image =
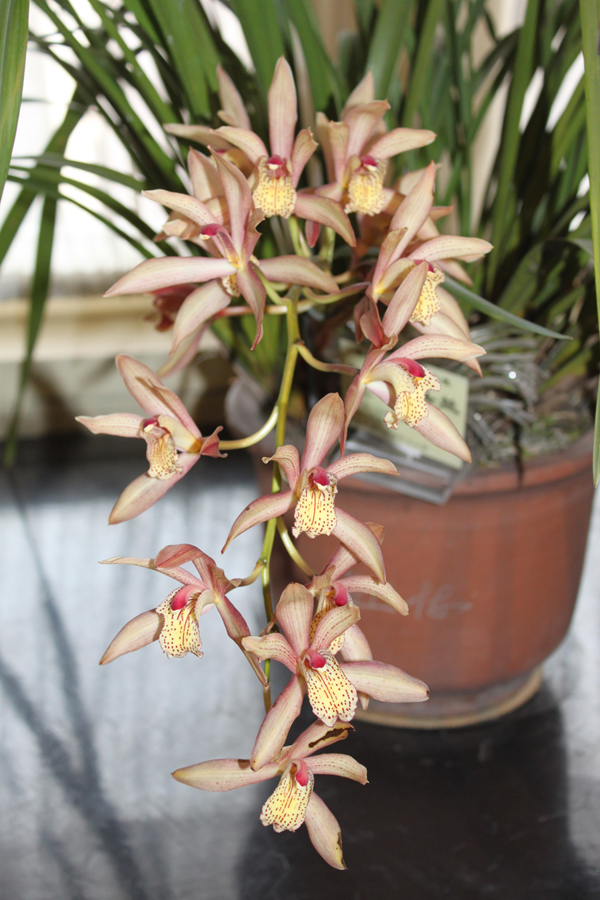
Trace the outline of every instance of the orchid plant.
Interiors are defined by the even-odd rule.
[[[232,80],[221,68],[217,69],[223,127],[169,125],[166,131],[206,146],[208,153],[189,150],[190,195],[157,189],[147,195],[171,211],[159,239],[176,237],[195,244],[195,256],[147,259],[111,287],[107,295],[153,292],[161,318],[159,328],[173,327],[172,353],[158,374],[128,355],[116,361],[126,386],[144,412],[78,418],[90,431],[144,439],[149,469],[124,489],[109,518],[115,524],[141,514],[179,481],[204,454],[216,457],[257,444],[275,429],[275,452],[262,462],[273,465],[272,492],[253,501],[234,521],[224,546],[256,524],[267,523],[263,547],[253,572],[243,579],[228,577],[206,553],[189,543],[165,547],[152,559],[120,557],[105,562],[148,567],[178,582],[159,607],[142,613],[124,626],[103,655],[102,665],[157,640],[167,657],[202,656],[200,618],[216,606],[228,635],[244,654],[264,690],[265,716],[248,760],[212,760],[176,770],[175,779],[204,791],[224,791],[278,777],[280,782],[262,808],[261,821],[278,831],[298,829],[305,821],[312,844],[330,866],[344,868],[339,824],[313,789],[315,774],[334,774],[366,784],[365,767],[342,753],[314,753],[349,736],[359,703],[365,710],[370,699],[397,703],[426,701],[428,686],[395,667],[374,660],[360,623],[359,596],[375,596],[403,616],[409,611],[405,601],[386,579],[381,527],[352,517],[337,504],[338,489],[345,478],[366,473],[398,474],[392,462],[366,453],[345,454],[346,433],[367,389],[381,399],[382,418],[390,429],[402,422],[463,461],[471,459],[466,443],[445,414],[426,400],[429,391],[441,389],[438,379],[419,360],[430,357],[460,361],[478,372],[483,349],[470,340],[469,327],[457,303],[442,288],[446,273],[468,285],[470,281],[461,263],[486,255],[492,245],[481,239],[439,234],[435,222],[450,210],[434,206],[435,164],[392,183],[387,176],[387,160],[404,151],[424,147],[436,137],[431,131],[401,128],[385,131],[386,101],[376,99],[370,72],[352,93],[337,123],[318,113],[315,131],[324,152],[326,180],[319,186],[300,187],[303,170],[318,147],[309,127],[296,132],[297,100],[293,72],[283,56],[277,63],[268,95],[269,148],[252,129],[250,116]],[[286,317],[287,339],[278,398],[264,424],[254,435],[222,441],[219,428],[204,438],[179,398],[162,383],[163,377],[191,363],[206,327],[228,316],[250,316],[256,321],[252,348],[259,346],[266,317]],[[367,344],[361,369],[317,358],[301,337],[300,316],[340,303],[359,345]],[[309,412],[303,454],[285,440],[288,409],[299,358],[316,371],[347,376],[347,391],[326,393]],[[276,533],[308,581],[288,584],[275,604],[271,595],[270,564]],[[255,636],[228,595],[260,578],[262,582],[266,621],[262,632]],[[303,533],[312,539],[331,534],[338,547],[319,573],[299,552],[294,541]],[[261,222],[274,216],[295,252],[261,256]],[[292,676],[282,693],[271,703],[270,666],[273,659],[287,668]],[[306,696],[316,721],[290,744],[285,743]],[[360,563],[368,569],[368,575],[350,573]],[[421,334],[406,340],[405,330],[411,326]]]

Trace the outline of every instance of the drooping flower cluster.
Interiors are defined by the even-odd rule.
[[[266,626],[255,636],[228,595],[269,568],[272,541],[268,541],[253,573],[245,579],[230,579],[205,552],[188,543],[165,547],[152,559],[120,557],[105,562],[143,566],[173,578],[179,585],[155,608],[141,613],[123,627],[101,658],[103,665],[157,640],[168,657],[203,656],[199,621],[215,606],[229,636],[244,654],[269,697],[268,660],[288,668],[290,681],[265,716],[247,760],[214,760],[176,770],[175,779],[203,790],[224,791],[276,777],[280,782],[262,808],[261,821],[277,830],[297,830],[305,821],[312,844],[331,866],[344,868],[339,824],[314,791],[315,774],[334,774],[366,784],[366,769],[348,755],[315,752],[348,737],[359,703],[365,710],[370,700],[400,703],[427,700],[427,686],[396,667],[373,660],[353,596],[374,596],[404,616],[408,605],[386,579],[380,526],[353,518],[337,503],[338,489],[345,478],[366,473],[397,474],[393,463],[366,453],[344,454],[348,431],[367,389],[388,407],[382,418],[388,428],[397,429],[402,423],[463,460],[470,460],[469,448],[450,420],[426,398],[441,382],[420,360],[439,357],[462,362],[477,371],[483,350],[471,341],[468,324],[453,296],[442,286],[447,276],[470,283],[459,260],[470,262],[492,249],[484,240],[440,234],[435,223],[450,211],[434,205],[435,163],[390,184],[389,161],[403,151],[425,147],[436,138],[432,131],[385,127],[386,101],[376,100],[370,72],[350,95],[337,123],[318,112],[314,129],[324,156],[326,184],[301,188],[302,173],[318,146],[309,127],[296,132],[297,102],[292,69],[282,57],[277,64],[268,96],[269,144],[254,132],[240,95],[223,69],[217,69],[223,126],[169,125],[170,134],[204,144],[209,154],[189,150],[190,195],[156,189],[146,195],[171,211],[159,237],[189,241],[194,255],[146,260],[119,280],[107,294],[153,293],[161,330],[173,330],[171,354],[158,375],[130,356],[117,357],[118,372],[145,415],[121,414],[78,418],[90,431],[144,439],[149,470],[124,489],[110,516],[110,523],[124,522],[149,508],[203,456],[223,457],[222,451],[258,443],[277,424],[276,450],[262,461],[275,466],[274,491],[253,501],[235,519],[224,547],[254,525],[276,521],[286,548],[311,580],[286,586],[273,611],[269,591],[265,590]],[[220,316],[252,315],[257,325],[252,349],[262,340],[264,316],[287,314],[288,342],[284,377],[279,397],[265,427],[245,440],[221,441],[219,428],[204,438],[180,399],[160,379],[191,362],[206,328]],[[302,310],[338,303],[353,326],[357,344],[369,343],[360,370],[316,359],[299,337],[298,316]],[[303,454],[282,438],[297,356],[317,370],[352,374],[345,394],[326,393],[309,412]],[[259,224],[272,216],[288,220],[295,253],[261,257]],[[339,544],[318,574],[299,555],[287,527],[294,537],[331,535]],[[324,251],[338,236],[349,246],[350,264],[342,275],[331,273],[329,252],[311,255],[324,226]],[[306,697],[316,721],[289,746],[285,743]],[[369,575],[350,572],[359,563],[367,567]],[[407,327],[418,333],[404,339]],[[305,221],[303,237],[296,220]]]

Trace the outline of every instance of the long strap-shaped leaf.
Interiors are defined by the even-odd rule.
[[[600,22],[600,0],[580,0],[580,8],[585,69],[585,91],[586,99],[589,171],[591,200],[590,204],[595,274],[595,281],[599,320],[600,320],[600,59],[598,53],[598,30]],[[600,479],[600,389],[596,407],[593,469],[595,485]]]
[[[372,71],[375,83],[375,96],[379,98],[386,98],[390,90],[390,86],[399,57],[405,41],[412,4],[410,0],[382,0],[370,46],[366,68]]]
[[[456,298],[461,300],[471,307],[493,318],[510,324],[523,330],[559,340],[570,340],[569,336],[553,331],[521,317],[513,315],[495,304],[488,301],[466,288],[456,280],[446,274],[444,285]]]
[[[22,92],[28,29],[28,17],[29,5],[28,0],[3,0],[0,4],[0,199],[5,183],[17,125]]]
[[[265,97],[271,82],[277,60],[284,52],[283,43],[278,25],[276,8],[272,0],[231,0],[231,7],[240,21],[256,71],[257,79]]]

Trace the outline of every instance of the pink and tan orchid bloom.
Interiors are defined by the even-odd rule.
[[[223,147],[236,148],[242,159],[241,170],[248,176],[248,163],[251,171],[249,176],[254,204],[267,218],[276,215],[288,218],[292,215],[330,227],[340,234],[347,243],[354,247],[355,239],[351,224],[339,204],[310,192],[297,190],[301,175],[317,146],[309,129],[303,129],[295,136],[297,117],[297,95],[292,71],[285,58],[281,57],[277,63],[268,96],[269,137],[270,149],[252,129],[246,114],[245,121],[239,113],[243,108],[243,102],[233,87],[237,100],[230,99],[231,114],[220,115],[227,124],[213,131],[201,126],[169,126],[167,130],[178,135],[192,138],[223,152]]]
[[[437,137],[432,131],[406,128],[398,128],[386,133],[382,118],[390,107],[387,101],[370,100],[360,103],[354,102],[370,94],[370,82],[367,76],[349,99],[340,122],[330,122],[323,113],[317,115],[317,137],[323,147],[330,183],[318,189],[318,193],[336,200],[343,204],[346,213],[353,212],[370,216],[378,215],[394,198],[396,192],[384,186],[388,159],[400,153],[426,146]]]
[[[141,648],[158,639],[162,649],[168,657],[183,657],[189,652],[202,658],[198,619],[215,606],[221,616],[228,635],[241,649],[263,685],[267,683],[256,657],[244,648],[242,641],[250,632],[245,619],[227,597],[227,592],[240,586],[240,579],[229,580],[213,559],[193,545],[181,544],[164,547],[154,559],[119,557],[103,561],[104,564],[127,564],[155,570],[179,582],[182,586],[172,591],[156,609],[146,611],[126,624],[110,644],[99,663],[104,665],[125,654]],[[182,566],[191,561],[199,574],[193,574]]]
[[[359,691],[377,699],[398,702],[426,701],[428,694],[426,686],[395,667],[369,660],[338,663],[330,647],[360,619],[360,610],[353,604],[347,603],[333,608],[320,618],[312,631],[314,598],[306,588],[299,584],[290,584],[283,593],[275,610],[275,619],[282,633],[272,633],[259,637],[244,638],[242,645],[260,659],[274,659],[286,666],[292,674],[292,678],[263,721],[251,755],[251,766],[258,770],[279,752],[295,719],[299,716],[305,689],[314,715],[331,727],[338,719],[348,723],[355,715]]]
[[[333,535],[373,571],[376,578],[385,582],[384,563],[379,543],[368,527],[336,506],[337,485],[343,478],[366,472],[397,474],[395,466],[387,460],[377,458],[369,454],[359,453],[340,458],[325,468],[321,465],[329,452],[342,435],[344,426],[344,405],[339,395],[332,393],[321,399],[312,410],[307,423],[306,442],[301,461],[295,447],[288,445],[278,448],[272,458],[264,458],[264,462],[274,461],[279,464],[286,477],[290,490],[261,497],[251,503],[235,520],[223,549],[236,537],[255,525],[282,515],[295,507],[293,536],[305,533],[311,538],[321,535]]]
[[[265,216],[253,207],[249,185],[239,169],[213,152],[213,157],[222,186],[228,212],[229,228],[222,225],[204,202],[194,197],[162,190],[146,192],[147,196],[191,220],[200,228],[196,242],[205,244],[212,257],[167,257],[144,261],[118,281],[104,296],[110,296],[127,293],[152,292],[179,284],[206,282],[188,296],[178,312],[174,327],[172,354],[184,355],[187,361],[189,346],[197,342],[199,333],[209,320],[218,315],[230,304],[232,297],[243,296],[255,317],[257,326],[253,348],[261,338],[266,291],[258,271],[269,280],[293,279],[294,283],[334,294],[338,289],[334,280],[309,260],[295,256],[285,256],[259,261],[252,255],[260,234],[256,227]]]
[[[435,375],[417,361],[423,357],[446,358],[463,362],[486,353],[481,347],[473,343],[444,335],[424,335],[410,341],[358,376],[359,384],[365,386],[392,408],[383,419],[388,427],[396,429],[401,421],[414,428],[435,445],[468,462],[472,461],[470,451],[455,427],[445,414],[426,400],[428,390],[440,390],[440,384]],[[351,400],[356,409],[355,396]],[[360,394],[360,386],[355,393]]]
[[[284,747],[279,755],[268,762],[258,772],[251,769],[250,760],[226,759],[213,760],[179,769],[172,774],[178,782],[206,791],[222,792],[257,783],[279,776],[279,785],[264,804],[260,819],[265,826],[272,825],[276,832],[297,831],[305,821],[312,844],[325,861],[334,868],[342,870],[346,868],[343,860],[340,828],[336,819],[313,789],[315,775],[334,775],[349,778],[362,784],[368,783],[366,769],[347,754],[325,753],[314,756],[315,752],[347,738],[353,726],[339,721],[333,728],[317,721],[303,732],[292,745]]]
[[[148,471],[129,484],[117,501],[109,517],[110,525],[134,518],[154,504],[189,471],[201,456],[219,457],[219,427],[209,437],[203,437],[180,399],[166,387],[149,367],[130,357],[121,355],[116,357],[116,365],[128,390],[145,412],[145,416],[123,413],[92,417],[80,416],[75,419],[94,433],[140,438],[147,443]]]

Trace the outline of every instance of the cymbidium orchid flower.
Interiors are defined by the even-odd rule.
[[[389,702],[418,702],[428,699],[428,689],[420,680],[415,679],[393,666],[370,660],[338,662],[334,654],[337,639],[360,619],[358,606],[347,602],[333,608],[319,619],[311,637],[315,599],[306,588],[299,584],[290,584],[284,591],[276,607],[275,619],[282,632],[244,638],[242,643],[246,650],[263,660],[272,659],[279,661],[291,671],[292,677],[263,721],[251,755],[251,765],[256,771],[279,753],[292,724],[299,714],[306,689],[314,715],[331,727],[338,719],[348,723],[355,715],[359,691],[377,699]]]
[[[336,282],[309,260],[296,256],[283,256],[259,261],[252,255],[260,235],[256,227],[265,216],[253,207],[249,185],[239,169],[213,152],[228,211],[229,228],[221,224],[205,203],[192,196],[161,190],[145,192],[147,196],[181,214],[199,226],[198,242],[206,241],[208,251],[217,255],[210,257],[166,257],[144,261],[118,281],[106,292],[105,296],[153,291],[179,284],[206,282],[188,296],[178,312],[174,327],[172,354],[193,342],[206,322],[227,307],[233,297],[243,296],[255,317],[257,326],[253,348],[261,338],[266,292],[257,270],[269,279],[296,283],[334,294],[338,289]]]
[[[288,218],[292,215],[330,227],[354,247],[355,239],[351,224],[339,204],[310,192],[296,190],[302,173],[317,146],[309,129],[303,129],[295,136],[297,117],[297,94],[292,71],[285,58],[278,59],[268,95],[269,150],[258,135],[251,130],[247,114],[244,119],[239,113],[244,107],[241,98],[231,83],[229,90],[230,105],[236,112],[228,118],[227,124],[213,131],[198,126],[169,126],[167,130],[180,136],[190,137],[216,149],[216,142],[224,141],[226,146],[236,148],[247,165],[240,166],[247,175],[249,162],[251,168],[250,182],[254,204],[267,217],[277,215]],[[233,92],[237,95],[234,103]]]
[[[189,652],[202,658],[198,619],[215,606],[223,621],[228,635],[242,650],[262,683],[266,686],[266,679],[255,656],[244,648],[242,641],[250,632],[245,619],[225,594],[243,584],[240,579],[229,580],[211,557],[192,545],[181,544],[164,547],[154,559],[120,557],[104,560],[103,564],[127,564],[155,570],[174,579],[183,586],[170,593],[158,607],[140,614],[124,626],[111,643],[99,663],[106,664],[123,655],[138,649],[158,639],[161,647],[168,657],[183,657]],[[182,567],[191,561],[198,572],[198,577]]]
[[[219,427],[209,437],[203,437],[180,399],[166,387],[149,367],[131,357],[119,355],[115,361],[126,387],[145,412],[146,416],[122,413],[92,417],[80,416],[76,419],[95,434],[106,434],[143,439],[147,445],[148,471],[129,484],[121,494],[109,517],[110,525],[134,518],[154,504],[189,471],[201,456],[223,457],[219,450]]]
[[[333,728],[317,721],[303,732],[292,745],[284,747],[279,755],[268,762],[257,772],[251,768],[250,760],[228,759],[213,760],[179,769],[172,774],[178,782],[206,791],[222,792],[257,783],[279,776],[279,784],[263,806],[260,819],[265,826],[272,825],[276,832],[297,831],[305,821],[312,845],[328,864],[337,869],[345,869],[340,829],[336,819],[313,789],[315,775],[334,775],[348,778],[363,784],[367,784],[367,773],[365,767],[346,754],[326,753],[313,756],[315,752],[347,738],[353,726],[339,721]]]
[[[422,235],[431,214],[436,171],[435,163],[430,163],[402,202],[391,220],[389,233],[383,242],[367,294],[375,303],[380,300],[387,304],[409,273],[422,262],[426,262],[428,266],[426,279],[418,302],[411,314],[409,321],[421,332],[443,334],[469,341],[469,328],[460,308],[452,296],[441,287],[445,279],[444,268],[449,269],[453,275],[460,274],[450,268],[457,259],[475,260],[492,250],[492,245],[481,239],[439,234],[431,221],[428,239]],[[469,365],[481,374],[476,361],[468,361]]]
[[[386,133],[383,117],[390,107],[387,101],[377,101],[372,96],[372,77],[369,72],[351,96],[342,113],[342,122],[330,122],[322,112],[317,114],[316,136],[323,148],[329,180],[328,184],[318,189],[318,193],[336,200],[344,206],[345,213],[354,212],[370,216],[378,215],[393,199],[396,192],[384,186],[388,159],[400,153],[426,146],[437,137],[433,132],[423,129],[398,128]]]
[[[366,387],[392,408],[383,419],[388,427],[396,429],[401,421],[414,428],[435,445],[468,462],[472,461],[470,451],[454,425],[444,413],[426,400],[427,391],[440,389],[440,383],[434,374],[416,360],[427,357],[446,358],[464,362],[485,353],[484,349],[473,343],[444,335],[424,335],[410,341],[386,356],[379,350],[374,350],[369,353],[360,372],[351,385],[346,395],[347,424],[357,410]]]
[[[301,461],[295,447],[287,445],[278,448],[271,458],[263,458],[264,462],[277,461],[285,475],[291,490],[261,497],[251,503],[235,520],[223,549],[235,538],[254,525],[282,515],[295,506],[293,533],[295,537],[304,532],[311,538],[321,535],[334,535],[371,569],[378,579],[385,581],[384,565],[380,546],[373,534],[366,525],[337,507],[335,500],[338,482],[349,476],[366,472],[376,472],[395,475],[397,471],[392,463],[365,453],[358,453],[341,458],[323,469],[322,462],[343,433],[344,423],[344,406],[339,394],[325,395],[314,407],[308,419],[304,452]]]

